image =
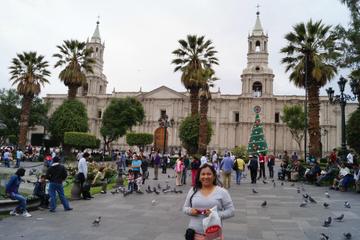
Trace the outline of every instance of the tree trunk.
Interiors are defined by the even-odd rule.
[[[29,120],[30,110],[33,98],[33,96],[23,96],[22,102],[22,106],[20,118],[20,125],[19,140],[18,144],[21,149],[24,149],[27,141],[27,136]]]
[[[199,89],[197,88],[191,88],[190,91],[191,110],[191,116],[194,116],[198,114],[199,110],[199,99],[198,97],[199,93]]]
[[[207,96],[203,96],[205,97],[200,97],[200,117],[199,132],[198,149],[198,153],[202,155],[205,155],[207,150],[207,140],[208,136],[207,121],[208,103],[209,101]]]
[[[309,154],[317,158],[321,158],[322,149],[320,129],[319,114],[320,109],[319,92],[319,87],[315,84],[310,84],[309,89],[309,125],[308,129],[310,142],[309,149]]]
[[[78,86],[70,85],[72,86],[68,86],[68,99],[71,100],[75,99],[76,97]]]

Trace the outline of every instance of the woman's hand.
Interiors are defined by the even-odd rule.
[[[197,209],[191,208],[191,215],[194,216],[198,216],[199,214],[199,213]]]
[[[206,209],[205,212],[204,216],[205,214],[205,216],[209,216],[210,212],[211,214],[211,209]]]

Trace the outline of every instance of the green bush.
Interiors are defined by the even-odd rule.
[[[97,148],[98,146],[98,142],[95,135],[89,134],[90,133],[76,132],[65,132],[64,137],[64,143],[69,146],[82,149],[89,148]]]
[[[246,146],[240,145],[242,146],[236,146],[236,147],[232,149],[232,153],[237,157],[235,158],[240,158],[244,160],[247,163],[249,159],[248,158],[248,154]]]
[[[346,128],[346,131],[347,143],[351,148],[355,150],[356,153],[360,154],[360,143],[359,139],[360,133],[360,108],[359,108],[354,112],[353,112],[348,120]]]
[[[49,121],[49,130],[51,133],[51,139],[64,143],[64,132],[88,132],[88,119],[86,109],[84,104],[76,100],[66,100],[62,105],[58,107],[52,115]]]
[[[133,146],[137,146],[140,148],[150,144],[153,143],[153,134],[145,133],[136,133],[132,132],[126,134],[126,141],[128,145]]]

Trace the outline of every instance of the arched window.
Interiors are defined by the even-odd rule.
[[[259,82],[255,82],[253,85],[253,97],[261,97],[262,95],[262,84]]]
[[[259,47],[261,46],[260,41],[256,41],[255,48],[255,52],[260,52],[261,48]]]

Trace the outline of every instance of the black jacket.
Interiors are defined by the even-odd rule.
[[[53,164],[47,171],[46,176],[47,180],[48,178],[50,182],[61,184],[67,177],[67,172],[64,166],[60,164]]]
[[[258,166],[258,162],[257,158],[252,158],[250,161],[249,166],[248,164],[249,169],[253,170],[257,170]]]

